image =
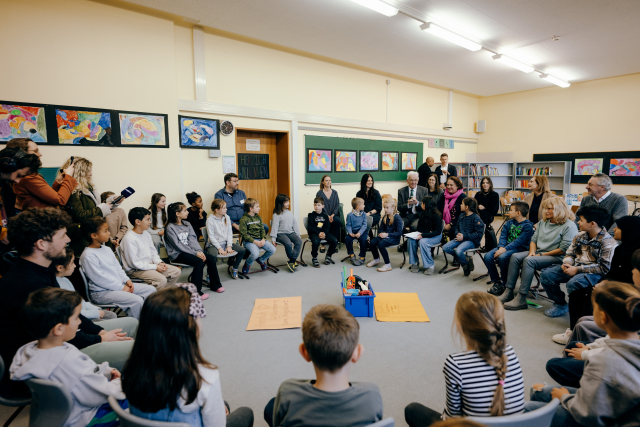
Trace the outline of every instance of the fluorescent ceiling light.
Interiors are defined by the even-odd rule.
[[[516,60],[502,54],[497,54],[493,56],[494,60],[498,61],[521,71],[525,73],[529,73],[534,71],[534,67],[528,65]]]
[[[483,46],[466,38],[431,22],[428,22],[420,26],[421,29],[434,35],[472,51],[479,51]]]
[[[563,88],[566,88],[570,86],[570,83],[567,82],[551,75],[545,74],[540,74],[540,78],[541,78],[547,81]]]
[[[382,1],[378,0],[350,0],[352,1],[389,17],[394,16],[398,13],[398,9]]]

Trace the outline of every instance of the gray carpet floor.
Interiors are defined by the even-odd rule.
[[[223,395],[233,408],[246,405],[254,410],[257,426],[264,426],[263,409],[270,398],[275,396],[280,383],[289,378],[314,378],[314,368],[299,355],[298,347],[302,340],[300,329],[268,331],[245,331],[256,298],[301,296],[303,316],[312,306],[323,303],[342,305],[340,285],[342,264],[339,260],[347,254],[344,245],[334,257],[336,265],[300,268],[293,274],[283,267],[279,273],[265,272],[251,275],[249,280],[232,280],[221,264],[219,270],[225,293],[212,295],[205,303],[207,316],[203,321],[203,335],[200,342],[203,355],[220,369]],[[473,278],[487,271],[479,256],[475,260],[476,270],[468,277],[464,277],[461,269],[445,275],[428,276],[410,273],[407,265],[401,270],[402,254],[394,249],[391,253],[393,271],[381,273],[365,266],[354,267],[354,272],[371,282],[376,292],[416,292],[431,321],[427,323],[399,323],[379,322],[374,318],[358,318],[360,325],[360,340],[365,350],[359,362],[352,367],[350,380],[374,382],[380,389],[384,404],[384,417],[394,417],[397,425],[404,425],[404,407],[411,402],[419,402],[440,411],[445,406],[445,384],[442,370],[446,356],[464,348],[452,330],[453,310],[458,297],[463,293],[474,290],[487,291],[486,280],[472,282]],[[529,389],[534,382],[554,383],[544,370],[547,359],[561,355],[562,346],[551,342],[551,336],[568,328],[568,316],[552,319],[545,316],[542,311],[552,305],[542,300],[543,309],[530,309],[506,313],[508,341],[516,351],[523,369],[527,398]],[[280,246],[272,261],[276,265],[286,262],[284,251]],[[28,407],[12,426],[28,426]],[[11,408],[0,407],[0,421],[4,422],[10,415]],[[445,264],[441,253],[435,260],[437,270]],[[310,264],[310,245],[308,245],[303,258]]]

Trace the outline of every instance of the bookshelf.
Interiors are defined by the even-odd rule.
[[[550,161],[548,162],[518,162],[514,163],[515,170],[514,189],[522,191],[524,195],[531,193],[526,183],[534,176],[539,175],[544,175],[549,179],[550,190],[555,192],[559,196],[563,196],[570,193],[570,186],[572,161]]]
[[[469,191],[480,191],[482,178],[485,176],[489,176],[493,183],[494,189],[501,197],[506,192],[513,189],[513,185],[515,181],[514,176],[514,163],[508,162],[496,162],[492,163],[472,163],[468,164],[469,175],[467,181]]]
[[[469,163],[454,162],[450,162],[451,165],[455,166],[457,170],[457,174],[458,178],[462,181],[464,190],[467,190],[469,186]]]

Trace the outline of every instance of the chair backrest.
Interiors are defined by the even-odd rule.
[[[124,270],[123,257],[122,246],[120,245],[119,244],[116,248],[116,254],[120,264],[123,268]]]
[[[546,405],[536,410],[521,414],[499,417],[467,417],[466,419],[480,423],[488,427],[549,427],[559,404],[559,399],[554,399]]]
[[[369,425],[366,427],[394,427],[395,423],[395,422],[394,418],[390,417]]]
[[[201,227],[200,230],[203,237],[205,243],[204,248],[205,249],[207,249],[211,245],[208,238],[208,233],[206,225],[205,227]]]
[[[370,230],[372,228],[373,222],[373,218],[370,214],[368,217],[367,215],[367,230]]]
[[[117,401],[113,396],[109,396],[108,401],[110,406],[119,418],[121,427],[190,427],[189,423],[173,422],[166,422],[144,419],[131,414],[121,408]]]
[[[93,303],[93,301],[91,299],[89,289],[88,280],[85,273],[82,268],[82,267],[79,266],[78,269],[83,281],[86,295],[89,302]]]
[[[468,197],[474,198],[474,196],[479,192],[476,190],[470,190],[467,194]]]
[[[72,410],[73,402],[71,395],[61,383],[53,381],[32,378],[25,381],[32,394],[30,413],[29,427],[60,427],[64,425],[68,418]]]
[[[308,217],[303,217],[302,222],[304,227],[308,234]]]

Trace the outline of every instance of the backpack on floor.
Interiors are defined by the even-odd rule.
[[[487,252],[496,248],[498,244],[497,238],[494,230],[491,224],[490,224],[486,227],[485,234],[485,245],[484,245]]]

